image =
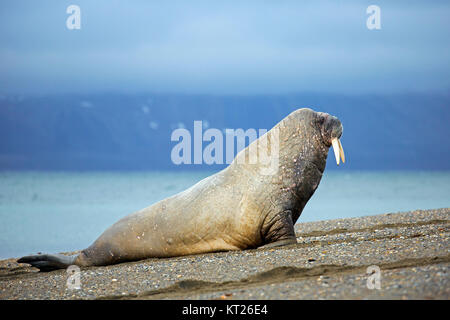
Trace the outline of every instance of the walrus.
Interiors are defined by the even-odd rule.
[[[123,218],[107,229],[93,244],[76,255],[70,256],[59,254],[41,254],[22,257],[17,262],[28,263],[44,272],[74,265],[82,267],[111,265],[122,262],[142,260],[153,257],[170,257],[202,253],[287,245],[296,243],[294,227],[306,204],[319,185],[325,168],[329,147],[333,146],[337,163],[346,161],[340,139],[343,129],[341,122],[335,117],[323,112],[316,112],[308,108],[302,108],[293,112],[277,124],[272,129],[238,153],[230,165],[221,171],[202,180],[188,189]],[[271,162],[250,161],[251,156],[265,154]],[[266,170],[271,164],[276,170]]]

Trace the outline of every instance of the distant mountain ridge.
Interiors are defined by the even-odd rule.
[[[182,126],[192,131],[194,120],[202,120],[205,126],[216,128],[269,129],[295,109],[305,107],[330,113],[340,118],[345,129],[341,140],[348,160],[342,168],[357,170],[450,170],[450,145],[448,141],[450,134],[450,95],[415,94],[346,96],[334,94],[303,94],[281,95],[229,96],[167,94],[88,94],[82,95],[26,96],[0,96],[0,170],[163,170],[220,169],[227,165],[176,165],[171,162],[170,156],[172,148],[177,144],[170,139],[173,130]],[[328,169],[337,169],[335,162],[328,161]]]

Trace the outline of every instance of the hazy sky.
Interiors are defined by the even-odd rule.
[[[3,0],[0,5],[0,93],[127,92],[230,93],[236,94],[301,92],[305,91],[351,93],[377,92],[446,91],[450,88],[450,1],[336,1],[282,1],[227,1],[223,0],[193,1],[104,0],[40,1]],[[81,30],[68,30],[66,26],[66,9],[71,3],[81,7]],[[381,30],[368,30],[366,9],[371,3],[381,7]]]

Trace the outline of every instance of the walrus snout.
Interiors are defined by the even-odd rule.
[[[332,140],[336,138],[338,139],[342,136],[343,128],[341,123],[339,119],[338,118],[327,113],[321,112],[317,112],[320,119],[322,123],[322,133],[324,140],[324,142],[329,148],[332,144]]]
[[[344,164],[345,162],[345,157],[343,148],[341,143],[339,139],[342,135],[343,131],[343,126],[338,118],[323,112],[318,112],[320,118],[323,122],[322,127],[322,135],[325,143],[328,147],[333,146],[334,151],[337,165],[339,165],[341,159]]]
[[[342,125],[339,119],[333,116],[329,115],[325,122],[325,126],[330,133],[331,142],[334,138],[340,139],[342,135],[343,129]]]

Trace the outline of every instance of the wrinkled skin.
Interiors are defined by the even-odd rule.
[[[154,257],[167,257],[218,251],[239,250],[264,246],[274,246],[296,243],[294,226],[304,207],[318,186],[325,168],[327,156],[332,138],[339,138],[342,133],[342,125],[338,119],[327,114],[314,111],[310,109],[299,109],[290,114],[267,133],[270,147],[276,140],[274,132],[279,132],[279,155],[277,171],[273,174],[261,174],[261,163],[254,164],[242,161],[251,148],[260,138],[239,153],[231,164],[225,169],[204,179],[188,189],[123,218],[110,227],[88,248],[84,250],[77,256],[68,257],[59,255],[39,255],[24,257],[18,261],[29,263],[45,271],[65,267],[71,264],[82,266],[105,265]]]

